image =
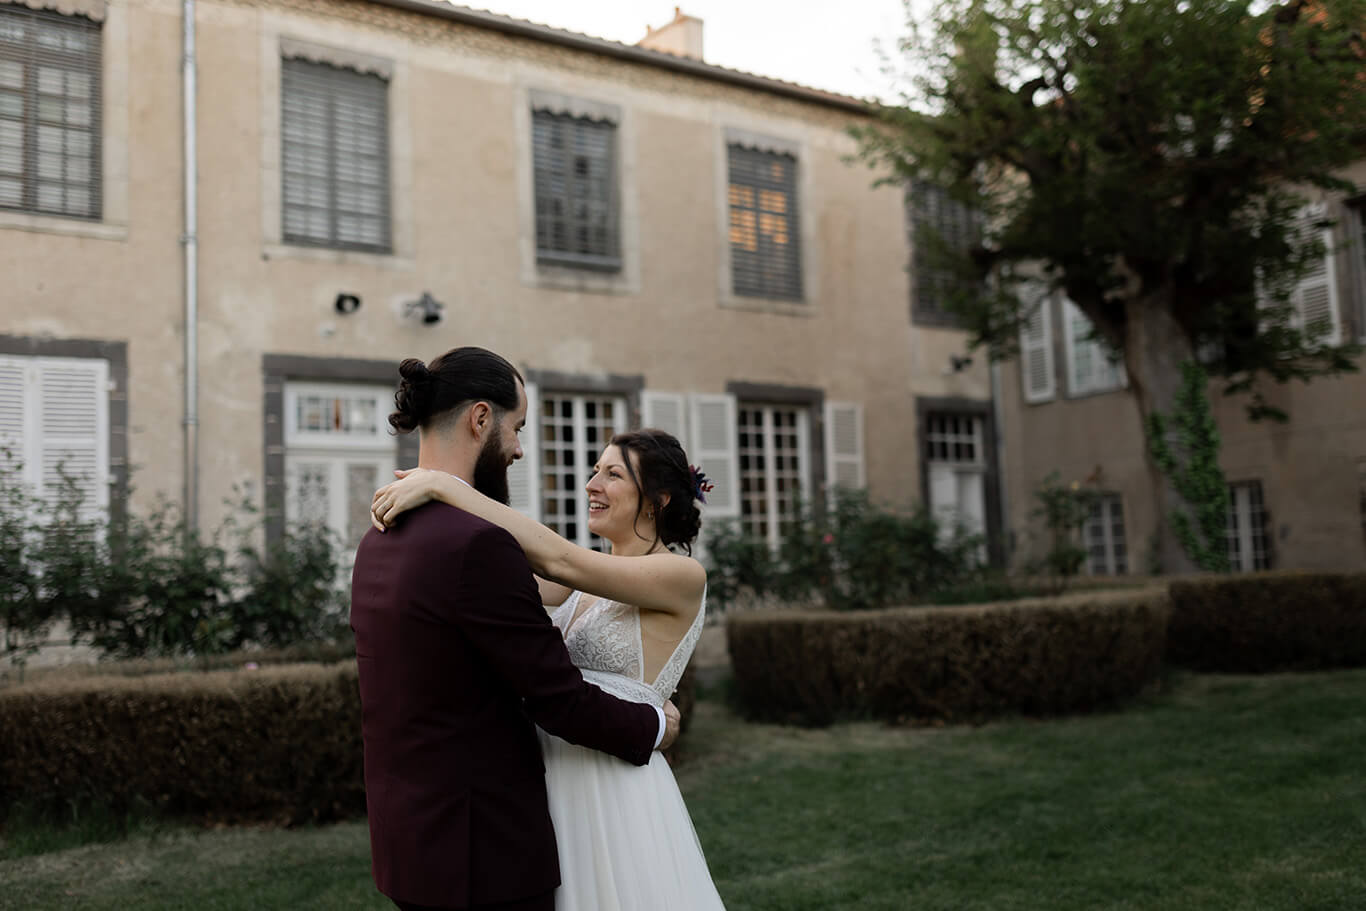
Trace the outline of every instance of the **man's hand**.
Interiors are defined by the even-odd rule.
[[[681,715],[672,701],[666,701],[663,707],[666,722],[664,736],[657,749],[661,751],[667,750],[678,737],[680,730]]]

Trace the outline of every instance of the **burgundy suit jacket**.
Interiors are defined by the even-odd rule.
[[[360,543],[353,570],[351,625],[355,634],[362,708],[364,770],[374,878],[380,892],[397,901],[447,908],[510,901],[548,892],[560,883],[555,840],[547,804],[543,763],[533,722],[555,735],[642,766],[649,761],[660,724],[653,706],[619,700],[586,683],[572,663],[560,633],[544,611],[526,557],[511,534],[468,513],[440,503],[430,503],[403,515],[397,526],[382,534],[372,529]]]

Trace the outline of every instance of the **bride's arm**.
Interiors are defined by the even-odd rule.
[[[400,513],[435,498],[498,525],[510,532],[522,547],[535,574],[552,582],[637,607],[690,617],[698,610],[707,577],[701,563],[689,557],[665,552],[630,558],[613,556],[576,545],[540,523],[507,506],[485,496],[453,476],[438,471],[414,470],[376,492],[372,505],[372,516],[377,529],[389,527]]]
[[[536,574],[534,577],[538,587],[542,605],[548,608],[553,607],[559,607],[571,595],[573,590],[568,587],[551,581]]]

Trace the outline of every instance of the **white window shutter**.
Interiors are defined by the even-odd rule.
[[[42,488],[45,495],[55,495],[62,483],[61,472],[71,477],[81,491],[86,510],[106,510],[109,504],[108,434],[108,365],[104,360],[45,358],[39,361],[38,371],[40,392]]]
[[[1341,326],[1335,269],[1332,230],[1317,228],[1316,223],[1326,218],[1326,210],[1322,205],[1306,207],[1295,230],[1299,238],[1307,239],[1312,232],[1319,232],[1324,246],[1324,257],[1297,283],[1292,296],[1297,327],[1313,340],[1333,345],[1340,343]]]
[[[26,450],[31,434],[25,429],[29,411],[26,405],[28,383],[26,365],[18,359],[0,358],[0,471],[8,470],[16,464],[29,462],[30,458]]]
[[[539,437],[541,404],[537,384],[527,383],[524,387],[528,402],[526,421],[520,439],[523,457],[512,464],[508,471],[509,495],[509,505],[539,522],[541,518],[540,473],[540,448]]]
[[[825,407],[825,452],[828,496],[833,503],[836,488],[858,490],[866,487],[864,451],[863,407],[856,403],[826,402]]]
[[[1049,401],[1056,396],[1056,381],[1051,333],[1050,299],[1044,296],[1022,328],[1020,343],[1021,350],[1022,382],[1025,400],[1031,403]]]
[[[736,401],[732,395],[694,395],[691,399],[691,419],[692,437],[689,455],[691,462],[702,469],[714,485],[703,508],[704,520],[739,516],[740,510]]]
[[[675,436],[683,446],[685,451],[689,450],[689,442],[687,434],[687,403],[683,394],[644,390],[642,394],[642,422],[644,427],[663,430]]]

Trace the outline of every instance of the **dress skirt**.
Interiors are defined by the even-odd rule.
[[[724,907],[710,875],[699,841],[670,766],[660,752],[654,752],[648,765],[637,767],[613,756],[571,744],[542,730],[540,736],[545,766],[549,806],[558,846],[561,886],[556,893],[556,911],[708,911]]]

